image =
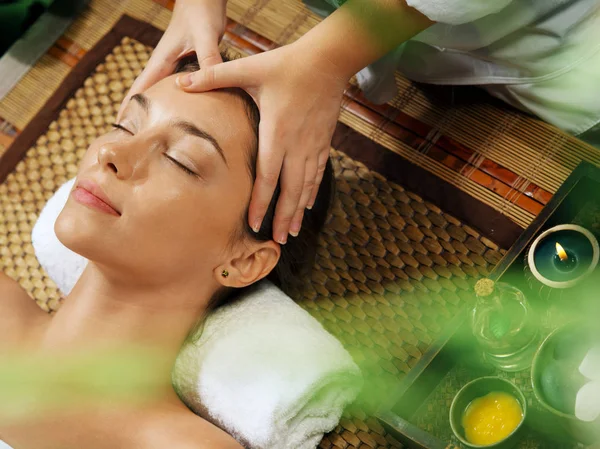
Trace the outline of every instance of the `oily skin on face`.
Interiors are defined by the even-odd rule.
[[[280,247],[275,241],[258,242],[249,237],[232,238],[242,226],[250,196],[252,181],[248,168],[248,153],[255,138],[244,105],[239,97],[225,91],[194,94],[181,92],[170,76],[146,91],[141,98],[132,100],[125,110],[118,127],[92,143],[82,161],[75,186],[55,225],[56,234],[63,244],[91,261],[53,321],[47,341],[108,340],[160,345],[167,348],[174,359],[186,335],[205,311],[208,301],[222,287],[244,287],[261,279],[271,271],[279,259]],[[77,184],[91,180],[100,187],[114,209],[112,213],[84,204],[77,192]],[[228,277],[220,276],[227,269]]]
[[[80,356],[103,363],[117,363],[109,357],[112,351],[133,348],[150,349],[153,355],[137,368],[149,383],[143,394],[147,399],[154,398],[154,406],[145,406],[124,417],[116,413],[128,405],[130,399],[108,396],[101,410],[94,395],[89,417],[85,406],[85,374],[78,375],[78,407],[53,411],[1,429],[3,439],[31,447],[45,448],[60,441],[63,447],[105,447],[109,440],[119,447],[128,438],[138,439],[138,434],[109,432],[106,441],[92,440],[92,436],[113,428],[116,421],[123,429],[172,429],[172,422],[189,423],[176,436],[198,442],[198,431],[205,438],[215,438],[224,444],[206,447],[237,447],[232,438],[194,415],[179,401],[171,386],[171,372],[174,361],[187,335],[204,313],[209,299],[221,287],[242,287],[258,281],[271,271],[279,259],[280,247],[275,241],[258,242],[249,237],[233,238],[244,222],[252,185],[248,167],[248,153],[255,138],[243,103],[237,96],[221,91],[198,94],[185,93],[177,88],[172,76],[158,83],[128,105],[119,126],[91,144],[81,163],[75,186],[55,225],[56,233],[62,244],[91,261],[54,317],[37,310],[21,325],[28,335],[15,343],[14,347],[43,355],[47,360],[66,360],[77,365]],[[114,209],[93,207],[83,201],[77,185],[89,181],[100,187]],[[28,397],[30,406],[43,411],[43,397]],[[72,375],[66,372],[67,378],[58,382],[64,388]],[[108,386],[114,379],[102,379]],[[99,372],[95,371],[93,378],[98,381]],[[228,277],[220,275],[227,268]],[[128,363],[138,363],[129,357]]]
[[[121,215],[117,216],[99,212],[78,203],[71,196],[57,222],[56,231],[59,239],[72,250],[103,266],[117,279],[150,287],[175,281],[186,282],[192,278],[202,285],[211,284],[214,291],[222,281],[214,276],[214,270],[240,255],[240,250],[248,250],[247,245],[239,245],[231,251],[231,237],[239,227],[249,201],[252,183],[247,166],[247,152],[254,137],[241,100],[227,92],[213,92],[191,95],[176,89],[172,79],[166,79],[152,87],[139,99],[130,102],[117,128],[96,140],[89,148],[81,164],[77,179],[91,179],[101,186]],[[208,136],[200,137],[198,131]]]

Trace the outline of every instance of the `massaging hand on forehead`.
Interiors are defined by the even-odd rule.
[[[224,33],[226,0],[178,0],[169,26],[143,72],[134,83],[124,103],[134,94],[142,91],[172,72],[178,58],[195,51],[202,70],[178,77],[177,84],[190,93],[228,87],[242,87],[253,97],[261,112],[257,174],[249,210],[249,224],[254,229],[258,229],[267,209],[280,176],[282,192],[276,208],[273,237],[277,242],[286,243],[288,234],[295,235],[299,232],[305,208],[312,206],[322,177],[345,86],[355,73],[433,23],[423,15],[406,5],[404,0],[349,0],[334,13],[295,42],[271,51],[222,64],[217,44]]]

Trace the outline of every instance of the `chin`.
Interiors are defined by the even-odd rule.
[[[56,220],[54,226],[54,231],[58,241],[68,249],[90,261],[108,268],[121,275],[138,277],[144,273],[145,266],[139,267],[135,258],[136,252],[129,239],[119,237],[118,229],[110,228],[103,219],[103,214],[87,208],[69,198]],[[160,266],[162,270],[164,266],[161,262]]]
[[[70,197],[55,221],[54,229],[57,239],[68,249],[90,260],[97,261],[106,257],[107,249],[111,246],[101,238],[107,235],[103,231],[103,225],[100,220],[96,221],[90,214],[95,212],[82,210],[83,206],[74,203]]]

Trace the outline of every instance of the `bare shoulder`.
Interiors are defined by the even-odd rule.
[[[234,438],[224,431],[201,417],[196,415],[177,399],[178,404],[172,404],[160,412],[160,424],[156,423],[147,427],[145,448],[160,449],[166,447],[175,447],[179,449],[245,449]]]
[[[0,307],[2,311],[0,314],[0,329],[4,335],[11,335],[16,338],[20,336],[33,324],[50,319],[49,315],[39,308],[35,302],[18,283],[5,274],[0,271]]]
[[[217,427],[209,423],[202,418],[194,415],[189,421],[189,427],[185,429],[181,428],[176,434],[172,435],[174,444],[170,447],[176,447],[180,449],[245,449],[235,439],[225,432]],[[200,420],[209,425],[198,425]]]

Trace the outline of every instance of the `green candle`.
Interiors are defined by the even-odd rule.
[[[594,270],[598,262],[599,251],[597,239],[587,229],[574,225],[559,225],[544,232],[533,243],[528,254],[528,264],[532,273],[538,281],[552,288],[567,288],[573,286]]]

